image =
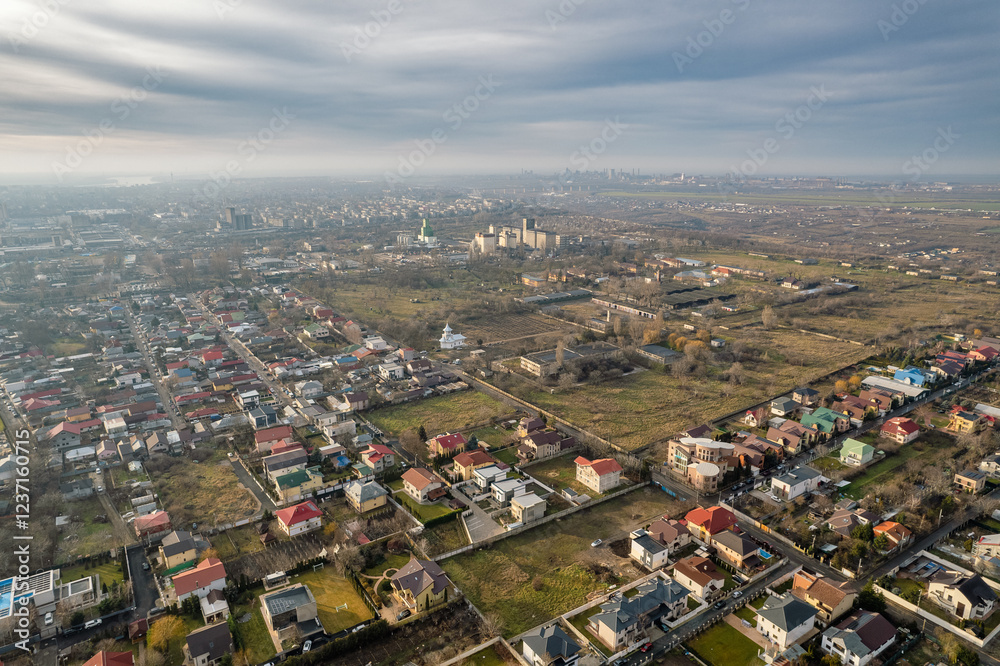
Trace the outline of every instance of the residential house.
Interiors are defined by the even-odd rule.
[[[233,654],[234,647],[228,624],[224,622],[220,622],[197,629],[187,635],[184,651],[193,666],[215,666],[221,663],[224,656]]]
[[[789,416],[795,413],[802,406],[792,398],[785,397],[772,400],[770,407],[771,414],[782,417]]]
[[[169,570],[182,564],[196,560],[198,554],[195,542],[190,532],[182,531],[173,531],[162,538],[159,548],[160,559],[164,567]]]
[[[676,439],[671,439],[668,443],[668,458],[665,464],[671,468],[675,473],[687,475],[691,464],[698,462],[706,462],[711,463],[719,467],[723,474],[733,468],[737,462],[734,445],[730,443],[720,442],[705,438],[683,437]]]
[[[137,535],[140,539],[147,538],[157,538],[161,535],[172,530],[172,524],[167,512],[162,510],[156,510],[144,516],[136,516],[133,522],[133,526]]]
[[[300,446],[295,447],[266,457],[262,459],[266,476],[272,483],[276,483],[276,477],[300,470],[304,470],[308,463],[308,453]]]
[[[212,590],[199,600],[203,618],[207,624],[224,621],[230,616],[230,610],[223,590]]]
[[[516,433],[518,437],[522,439],[537,431],[541,431],[545,429],[546,425],[544,421],[537,417],[525,417],[520,420]]]
[[[882,426],[880,430],[880,434],[900,444],[905,444],[914,441],[919,435],[920,429],[917,423],[906,417],[895,417],[886,421]]]
[[[355,411],[360,411],[368,408],[370,403],[369,400],[369,393],[362,391],[352,392],[343,394],[343,401],[346,406]]]
[[[668,621],[678,619],[686,610],[686,602],[689,592],[684,586],[668,578],[655,578],[637,586],[637,594],[631,597],[620,595],[600,605],[600,611],[589,618],[587,630],[612,651],[617,652],[634,643],[644,636],[647,629],[659,618]]]
[[[309,380],[296,383],[294,386],[296,392],[302,397],[306,399],[310,399],[315,398],[324,393],[324,388],[321,382],[314,380]]]
[[[661,544],[667,547],[668,551],[672,553],[690,543],[691,539],[691,535],[684,524],[677,520],[669,519],[666,516],[653,522],[646,530],[647,534]]]
[[[583,457],[577,457],[574,461],[576,468],[576,480],[595,492],[600,493],[608,492],[618,486],[623,469],[614,459],[606,458],[591,461]]]
[[[730,530],[737,525],[737,519],[731,511],[723,507],[714,506],[707,509],[699,507],[688,512],[685,516],[685,521],[690,534],[707,544],[711,544],[714,536],[724,531]]]
[[[982,421],[981,415],[975,413],[962,410],[958,410],[950,414],[948,428],[959,433],[972,433],[977,431],[981,427]]]
[[[962,491],[970,493],[981,493],[985,488],[987,476],[984,472],[976,470],[966,470],[955,474],[954,479],[954,484],[959,487]]]
[[[411,557],[410,561],[391,576],[390,581],[394,596],[405,605],[407,609],[416,612],[425,611],[448,601],[448,590],[450,582],[444,572],[436,562],[421,560]]]
[[[578,666],[581,647],[570,638],[568,634],[557,623],[530,631],[522,636],[522,655],[530,666]]]
[[[222,562],[216,558],[210,557],[199,563],[196,567],[173,576],[172,580],[177,601],[181,602],[191,596],[201,598],[207,595],[212,590],[224,590],[226,583],[226,571]]]
[[[1000,534],[982,535],[973,545],[973,555],[985,558],[991,558],[1000,557]]]
[[[925,373],[921,369],[911,366],[905,368],[896,370],[893,377],[894,380],[908,385],[919,387],[923,387],[927,380]]]
[[[281,504],[297,502],[311,496],[324,486],[322,472],[319,466],[314,466],[281,474],[275,477],[275,488]]]
[[[956,574],[930,580],[927,593],[928,598],[956,617],[967,620],[979,620],[988,617],[997,606],[997,592],[978,574]]]
[[[990,363],[999,356],[998,351],[988,346],[984,346],[970,351],[968,355],[969,359],[975,362]]]
[[[757,631],[777,646],[781,651],[803,639],[814,627],[817,610],[809,604],[802,601],[794,595],[786,593],[780,597],[770,596],[757,612]]]
[[[904,396],[900,393],[881,388],[871,388],[862,390],[859,395],[860,399],[876,406],[879,413],[883,414],[903,402]]]
[[[386,380],[403,380],[405,377],[405,371],[402,365],[395,362],[392,362],[383,364],[378,367],[378,372],[379,376]]]
[[[387,502],[388,492],[373,480],[365,483],[359,480],[354,480],[349,484],[345,490],[345,495],[352,508],[359,513],[365,513],[385,506]]]
[[[884,535],[889,545],[884,552],[889,553],[904,549],[907,546],[912,542],[913,534],[909,529],[897,522],[891,521],[884,521],[873,528],[876,537]]]
[[[811,468],[802,466],[795,468],[780,476],[772,478],[772,493],[782,499],[789,501],[807,493],[815,492],[823,482],[827,480],[822,474]]]
[[[328,328],[318,323],[313,323],[306,326],[303,330],[304,334],[311,340],[323,340],[329,338],[330,334]]]
[[[693,556],[681,560],[677,562],[672,573],[673,578],[680,584],[689,590],[700,600],[706,600],[713,597],[722,590],[726,581],[726,576],[718,570],[712,561],[703,557]]]
[[[817,621],[824,626],[828,626],[852,608],[857,595],[852,585],[846,582],[838,583],[821,576],[801,570],[793,578],[792,594],[814,607],[817,611]]]
[[[526,436],[517,450],[517,456],[522,463],[533,460],[543,460],[558,455],[563,451],[576,445],[575,439],[571,437],[566,437],[554,430],[547,430],[543,431],[535,431]]]
[[[980,462],[979,470],[994,478],[1000,477],[1000,452],[986,457]]]
[[[743,535],[728,530],[715,535],[711,544],[716,548],[716,553],[720,559],[741,570],[751,570],[761,567],[763,563],[760,556],[760,548],[755,542]]]
[[[84,663],[83,666],[134,666],[133,652],[118,652],[100,651]]]
[[[403,472],[404,489],[407,494],[419,503],[435,501],[446,494],[445,484],[438,476],[427,468],[412,467]]]
[[[372,444],[366,449],[362,451],[360,455],[362,462],[372,468],[373,472],[378,474],[394,466],[395,462],[394,451],[387,446],[379,444]]]
[[[289,640],[301,640],[324,631],[318,616],[317,602],[307,586],[298,583],[260,597],[262,615],[266,626],[280,641]]]
[[[687,482],[701,492],[706,493],[712,493],[719,489],[719,485],[724,481],[724,469],[715,463],[700,461],[693,461],[687,466],[686,475]]]
[[[807,387],[796,388],[792,393],[792,399],[803,406],[812,406],[818,402],[820,395],[818,391]]]
[[[262,404],[253,410],[249,411],[247,415],[252,426],[256,429],[263,429],[276,424],[278,420],[277,412],[269,405]]]
[[[896,629],[883,615],[862,610],[858,610],[836,626],[828,628],[823,634],[821,640],[821,649],[828,654],[834,655],[846,666],[866,666],[890,648],[895,643]]]
[[[275,514],[281,529],[289,536],[296,536],[322,527],[322,513],[313,500],[308,500],[299,504],[279,510]]]
[[[515,496],[526,493],[527,482],[519,478],[507,478],[494,481],[491,487],[491,493],[494,501],[501,507],[505,507],[512,501]]]
[[[814,444],[818,438],[818,430],[789,419],[777,426],[770,426],[766,435],[766,439],[779,443],[787,455],[796,455]]]
[[[844,432],[850,429],[851,426],[850,419],[842,413],[838,412],[825,407],[818,407],[811,414],[807,414],[802,417],[800,421],[805,426],[815,427],[823,436],[830,437]]]
[[[491,456],[481,449],[476,449],[460,453],[454,457],[453,462],[454,476],[463,481],[467,481],[472,479],[475,471],[480,468],[495,464],[496,462]]]
[[[510,502],[512,518],[523,525],[540,519],[545,516],[546,505],[546,501],[533,492],[513,496]]]
[[[494,482],[500,481],[506,478],[507,470],[501,468],[495,464],[477,468],[474,470],[472,479],[480,491],[484,492],[488,490]]]
[[[645,530],[640,529],[630,533],[631,546],[629,556],[650,570],[657,570],[668,563],[670,551],[668,547],[657,540]]]
[[[876,450],[870,445],[848,437],[844,442],[840,451],[840,463],[850,466],[861,466],[869,463],[874,457]]]
[[[873,523],[879,519],[875,514],[861,509],[839,509],[833,513],[831,517],[827,520],[827,525],[830,529],[844,537],[850,537],[854,529],[861,525]]]
[[[432,457],[447,456],[453,456],[465,450],[468,442],[465,436],[460,433],[443,434],[427,440],[427,444],[429,452]]]
[[[711,434],[715,431],[712,427],[706,424],[703,424],[690,428],[678,434],[682,438],[707,439],[711,439]]]

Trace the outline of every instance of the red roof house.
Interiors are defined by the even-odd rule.
[[[100,651],[84,663],[83,666],[134,666],[133,652],[116,652]]]
[[[467,443],[465,436],[460,433],[440,435],[427,441],[428,448],[432,456],[448,456],[459,453],[465,450]]]
[[[219,559],[210,557],[201,562],[193,569],[175,575],[172,579],[177,600],[182,601],[190,596],[204,597],[213,589],[223,590],[225,586],[226,572],[223,564]]]
[[[692,510],[685,517],[688,529],[694,536],[708,543],[712,542],[711,537],[724,531],[728,530],[737,525],[737,520],[734,514],[724,507],[715,506],[705,509],[700,507]]]
[[[322,526],[322,513],[312,499],[280,510],[275,513],[281,527],[290,537],[316,529]]]
[[[912,441],[917,438],[920,430],[918,424],[909,418],[903,417],[894,417],[886,422],[881,428],[881,434],[900,443],[907,443]]]

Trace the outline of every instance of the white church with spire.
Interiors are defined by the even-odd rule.
[[[454,349],[464,347],[466,338],[462,334],[453,333],[453,330],[450,326],[450,324],[446,324],[439,342],[441,349]]]

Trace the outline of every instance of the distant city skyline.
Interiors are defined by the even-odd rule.
[[[366,176],[393,184],[446,174],[486,174],[616,169],[745,177],[791,175],[866,176],[913,182],[1000,175],[1000,88],[997,84],[1000,5],[982,0],[958,4],[915,0],[817,5],[784,0],[723,0],[622,5],[574,0],[464,4],[407,0],[346,1],[322,6],[303,1],[181,0],[160,6],[113,0],[91,2],[11,0],[0,7],[0,70],[7,85],[0,106],[0,184],[29,181],[78,184],[100,175],[156,174],[218,182],[233,178],[307,175]]]

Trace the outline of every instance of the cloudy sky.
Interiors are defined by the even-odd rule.
[[[498,173],[532,168],[536,173],[585,168],[717,174],[750,169],[760,174],[885,175],[895,179],[939,179],[962,174],[999,174],[1000,4],[993,0],[828,0],[820,3],[797,0],[568,0],[441,2],[434,0],[309,1],[273,0],[6,0],[0,4],[0,178],[37,172],[54,183],[97,174],[164,174],[199,177],[235,166],[241,175]]]

